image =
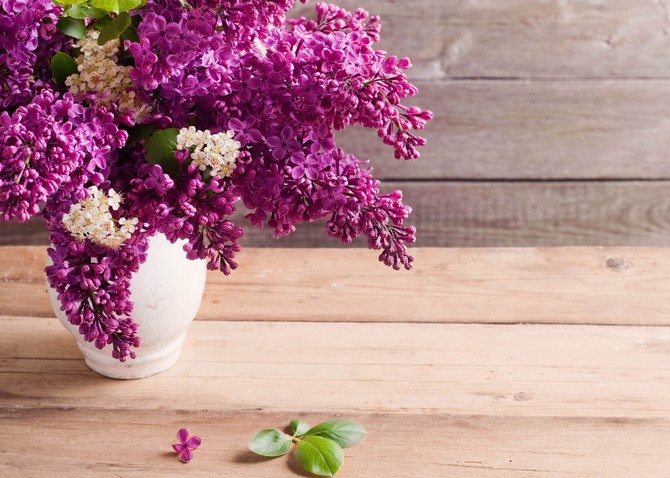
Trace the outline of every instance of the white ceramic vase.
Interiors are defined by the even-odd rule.
[[[99,374],[116,379],[135,379],[148,377],[167,370],[178,361],[188,326],[193,321],[202,301],[206,275],[206,261],[192,261],[187,259],[182,248],[183,242],[171,243],[161,234],[150,239],[146,262],[142,264],[131,280],[131,299],[134,304],[132,318],[138,325],[138,334],[141,338],[141,345],[134,350],[138,357],[121,362],[111,356],[111,345],[100,350],[92,343],[86,342],[78,331],[78,327],[70,324],[60,306],[55,289],[48,287],[49,296],[58,319],[73,335],[88,367]]]

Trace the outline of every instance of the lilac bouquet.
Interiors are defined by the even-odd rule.
[[[273,228],[275,237],[291,234],[297,224],[326,218],[326,234],[347,243],[366,235],[369,247],[381,251],[379,260],[395,269],[412,267],[406,245],[415,241],[415,228],[403,224],[410,212],[399,191],[382,195],[367,163],[336,147],[333,132],[354,124],[376,129],[381,140],[394,148],[396,158],[413,159],[426,141],[410,131],[422,129],[432,114],[400,103],[417,92],[404,73],[411,63],[372,48],[380,35],[379,19],[360,9],[353,13],[332,5],[317,4],[314,18],[286,19],[292,0],[0,0],[0,218],[24,221],[39,214],[47,223],[52,245],[48,251],[53,263],[45,270],[67,316],[85,338],[100,348],[112,345],[112,356],[122,361],[136,356],[132,349],[140,345],[129,289],[131,277],[146,257],[148,238],[160,232],[172,242],[186,240],[185,253],[189,259],[207,259],[209,268],[227,274],[238,266],[234,260],[244,229],[230,221],[239,199],[249,212],[246,218],[252,226]]]

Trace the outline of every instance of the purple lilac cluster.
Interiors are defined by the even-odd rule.
[[[48,1],[0,0],[0,218],[24,221],[38,214],[45,218],[50,230],[52,264],[45,271],[68,317],[86,339],[100,348],[112,345],[112,355],[122,361],[134,356],[141,332],[133,321],[129,282],[146,257],[148,238],[160,232],[171,241],[184,240],[187,258],[208,260],[208,267],[228,274],[237,267],[235,258],[244,229],[230,220],[240,200],[249,211],[245,217],[252,226],[272,228],[276,237],[292,233],[298,224],[324,219],[326,234],[347,243],[362,235],[371,249],[380,251],[379,260],[395,269],[411,268],[413,259],[406,247],[415,241],[415,229],[404,223],[412,210],[403,203],[400,190],[383,195],[368,163],[344,151],[335,144],[334,131],[356,124],[376,130],[382,141],[392,147],[396,158],[415,159],[425,140],[413,132],[422,129],[433,114],[402,102],[418,92],[404,74],[411,62],[373,48],[380,37],[380,20],[361,9],[351,12],[328,4],[317,4],[314,18],[286,19],[294,0],[189,0],[148,0],[143,8],[130,13],[136,19],[136,37],[121,42],[119,57],[129,65],[134,93],[152,108],[150,116],[138,127],[132,110],[101,106],[93,100],[100,90],[74,95],[52,78],[48,64],[56,52],[75,52],[73,41],[55,29],[63,10]],[[175,151],[172,163],[148,161],[146,136],[137,132],[192,127],[214,133],[232,131],[240,151],[231,175],[215,176],[195,166],[189,149]],[[139,228],[119,248],[107,248],[88,241],[76,241],[64,226],[63,217],[73,204],[88,198],[90,186],[121,192],[123,201],[115,216],[139,218]]]
[[[100,349],[108,345],[112,345],[112,356],[122,361],[137,356],[131,347],[138,347],[141,341],[138,335],[138,326],[129,317],[133,308],[129,290],[132,273],[137,272],[141,263],[145,260],[148,243],[146,235],[142,234],[133,237],[119,248],[111,251],[86,241],[75,241],[60,227],[53,225],[50,236],[52,246],[48,251],[52,264],[46,267],[47,278],[50,285],[56,290],[63,309],[71,323],[79,327],[79,331],[87,341],[92,342]]]
[[[35,67],[44,64],[44,59],[51,57],[43,54],[42,45],[56,42],[65,37],[56,33],[56,23],[59,16],[62,12],[62,8],[54,5],[50,0],[1,0],[0,5],[0,107],[8,108],[29,102],[34,94],[33,89],[40,81],[33,78]]]

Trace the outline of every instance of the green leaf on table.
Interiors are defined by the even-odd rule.
[[[131,17],[124,11],[101,29],[98,39],[98,44],[103,45],[109,41],[118,39],[131,24]]]
[[[362,442],[367,437],[367,432],[363,426],[351,420],[335,419],[320,424],[306,431],[305,436],[320,436],[331,440],[335,442],[342,448],[346,448],[354,446]]]
[[[179,164],[175,156],[177,145],[177,137],[179,133],[179,129],[175,128],[169,128],[154,131],[145,141],[144,145],[146,153],[145,160],[152,164],[157,164],[161,166],[164,172],[171,174],[176,174],[179,170]]]
[[[268,457],[276,457],[284,455],[291,449],[292,437],[284,433],[277,429],[262,429],[255,434],[251,439],[248,446],[251,451],[257,454]]]
[[[310,435],[301,440],[297,444],[296,457],[299,463],[309,472],[320,476],[333,476],[342,466],[344,459],[342,449],[337,443],[329,439],[315,435]]]
[[[78,72],[78,65],[72,57],[62,52],[57,52],[52,58],[50,64],[54,81],[60,86],[64,86],[66,78]]]
[[[105,17],[108,13],[106,11],[87,5],[73,5],[65,10],[64,14],[70,17],[80,19],[85,19],[90,18],[97,19]]]
[[[290,422],[290,427],[291,433],[295,436],[301,436],[305,434],[310,428],[308,423],[300,419],[295,419]]]
[[[91,6],[110,12],[119,14],[120,13],[135,9],[139,7],[144,5],[145,1],[141,0],[91,0]]]
[[[86,25],[83,19],[72,18],[63,16],[59,18],[58,22],[56,27],[58,31],[73,38],[77,39],[81,39],[85,35],[86,29]]]

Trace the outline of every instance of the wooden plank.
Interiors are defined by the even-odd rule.
[[[666,106],[670,101],[670,81],[553,81],[531,82],[505,81],[452,81],[448,82],[420,82],[416,103],[432,110],[436,115],[423,133],[429,142],[422,150],[422,158],[413,161],[393,160],[393,150],[378,139],[375,132],[358,127],[339,133],[338,145],[363,159],[370,159],[377,177],[390,180],[431,179],[507,179],[653,179],[670,178],[670,163],[667,159],[667,152],[670,148],[670,123],[667,118]]]
[[[48,233],[44,222],[39,218],[35,218],[24,223],[20,223],[17,221],[0,221],[0,245],[41,245],[48,244]]]
[[[45,245],[49,244],[48,233],[45,223],[41,218],[35,217],[24,223],[19,223],[16,221],[10,221],[6,222],[0,221],[0,246],[15,245],[27,246],[28,245]]]
[[[670,247],[670,197],[667,193],[670,188],[670,181],[610,181],[490,182],[399,181],[383,183],[384,191],[399,189],[404,192],[405,203],[414,208],[409,223],[417,227],[417,247],[536,247],[577,246],[629,246]],[[339,241],[325,237],[324,222],[301,225],[291,236],[276,241],[268,231],[248,228],[244,244],[259,247],[292,247],[337,246]],[[359,245],[365,246],[365,242],[360,240]]]
[[[418,413],[533,417],[670,418],[670,402],[666,399],[670,383],[670,327],[623,327],[555,325],[485,325],[244,322],[196,321],[190,328],[182,358],[174,368],[158,376],[138,381],[117,381],[105,379],[87,370],[72,339],[54,319],[0,317],[0,401],[4,408],[67,407],[103,410],[153,410],[180,409],[224,411],[258,409],[280,412],[299,409],[305,413]]]
[[[665,247],[670,246],[669,195],[670,181],[664,181],[508,182],[385,182],[382,190],[401,189],[405,194],[405,202],[414,208],[409,223],[417,227],[418,247],[487,247],[626,246]],[[339,240],[326,237],[324,221],[300,225],[295,233],[290,236],[276,240],[269,229],[259,230],[247,225],[242,211],[232,219],[245,227],[245,236],[240,243],[246,247],[339,247]],[[367,247],[363,239],[355,242],[353,246]],[[40,233],[41,241],[46,244],[47,240],[45,233]],[[6,230],[6,224],[0,224],[0,231]],[[26,233],[31,242],[37,238]]]
[[[392,0],[338,0],[337,4],[350,9],[361,6],[382,17],[382,40],[379,47],[399,56],[410,56],[414,65],[410,75],[421,79],[482,77],[490,78],[668,78],[670,74],[670,59],[667,54],[670,44],[670,8],[665,1],[643,0],[632,2],[627,0],[525,0],[488,1],[470,0],[447,1],[441,0],[423,0],[408,7],[406,3]],[[296,5],[296,13],[311,15],[314,7],[309,3],[303,6]]]
[[[638,476],[642,477],[665,476],[670,455],[666,447],[658,446],[670,439],[670,421],[661,419],[591,419],[429,415],[345,414],[349,418],[362,422],[368,431],[368,438],[359,446],[345,450],[345,464],[337,476],[343,478],[384,476],[391,478],[442,476],[475,477],[527,476],[538,477],[594,476],[621,477]],[[334,415],[306,413],[268,413],[264,411],[160,410],[124,411],[88,409],[6,409],[0,409],[0,474],[7,478],[71,477],[73,473],[114,473],[120,476],[163,477],[186,473],[190,476],[219,476],[264,478],[303,476],[292,456],[270,460],[258,458],[246,450],[246,443],[256,430],[267,427],[283,427],[291,418],[300,417],[314,424],[329,419]],[[178,429],[187,426],[204,440],[186,469],[179,463],[170,446]]]
[[[371,251],[356,249],[245,249],[239,256],[240,268],[228,277],[216,272],[209,273],[204,299],[197,318],[206,320],[277,321],[421,322],[468,323],[557,323],[630,325],[670,325],[670,256],[660,249],[633,248],[455,249],[416,248],[416,269],[396,272],[377,263]],[[0,292],[0,314],[53,317],[41,268],[45,260],[45,250],[34,247],[18,247],[4,250],[0,258],[1,283]]]
[[[543,246],[639,246],[666,247],[670,245],[670,198],[667,193],[670,187],[670,181],[628,181],[622,182],[475,182],[454,183],[430,182],[417,184],[407,183],[389,183],[388,188],[399,188],[405,192],[406,203],[414,206],[412,220],[418,229],[416,245],[445,246]]]

